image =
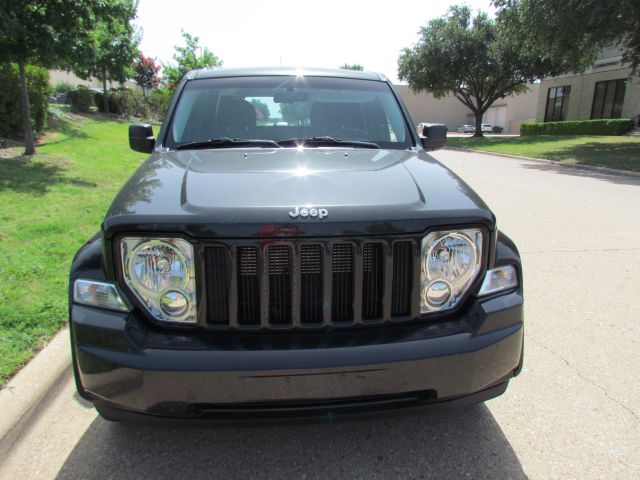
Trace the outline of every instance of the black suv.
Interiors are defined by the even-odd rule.
[[[496,397],[521,370],[523,346],[523,302],[521,264],[516,247],[496,226],[494,214],[464,182],[425,152],[443,147],[447,138],[444,124],[420,124],[415,132],[406,108],[384,75],[343,70],[249,69],[218,69],[190,72],[180,84],[156,139],[149,125],[132,125],[129,131],[131,148],[151,154],[117,195],[104,220],[101,231],[81,248],[73,262],[70,281],[70,318],[74,369],[78,390],[105,418],[117,420],[192,419],[223,421],[292,418],[331,419],[341,415],[402,411],[414,407],[464,404]]]

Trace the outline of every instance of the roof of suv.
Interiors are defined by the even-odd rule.
[[[387,80],[385,76],[376,72],[366,71],[360,71],[341,69],[311,68],[281,67],[261,67],[239,68],[213,67],[215,68],[195,70],[187,74],[187,79],[196,79],[226,77],[257,76],[275,76],[298,75],[336,77],[368,80],[385,81]]]

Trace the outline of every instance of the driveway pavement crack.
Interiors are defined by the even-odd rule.
[[[611,400],[630,413],[636,420],[640,420],[640,418],[634,411],[619,400],[614,397],[608,392],[606,388],[585,376],[565,358],[549,347],[536,340],[528,335],[527,340],[531,341],[553,355],[560,359],[578,375],[581,379],[603,391],[606,396]]]

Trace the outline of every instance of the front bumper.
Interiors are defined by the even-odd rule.
[[[71,329],[76,379],[81,395],[92,400],[102,412],[123,413],[125,420],[143,413],[159,418],[246,420],[254,418],[306,417],[325,418],[329,415],[369,413],[438,404],[459,404],[465,401],[482,401],[502,393],[511,377],[518,373],[522,360],[523,329],[521,291],[474,302],[454,319],[431,324],[392,325],[383,328],[315,333],[236,334],[169,332],[152,327],[134,313],[124,314],[73,304],[71,310]]]

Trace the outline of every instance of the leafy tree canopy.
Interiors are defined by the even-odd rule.
[[[110,5],[114,14],[99,19],[90,33],[89,39],[80,46],[77,50],[73,67],[76,74],[82,78],[96,77],[103,82],[104,98],[104,111],[108,112],[107,81],[116,81],[123,83],[129,78],[133,76],[133,64],[135,57],[139,54],[138,47],[140,36],[133,24],[137,9],[137,0],[113,0]]]
[[[220,66],[224,63],[207,47],[201,47],[199,44],[199,37],[193,36],[187,32],[182,31],[182,35],[185,42],[185,46],[174,46],[175,53],[173,57],[175,64],[163,64],[163,76],[167,86],[171,90],[175,89],[180,81],[189,71],[208,67]]]
[[[102,80],[105,75],[107,80],[112,80],[123,82],[133,74],[132,68],[134,59],[139,53],[137,46],[141,39],[132,22],[136,18],[137,1],[131,0],[116,0],[113,4],[119,4],[121,13],[119,17],[113,17],[98,21],[90,33],[88,41],[78,50],[75,60],[74,70],[83,78],[94,77]]]
[[[76,48],[87,39],[97,15],[108,11],[108,2],[96,0],[34,0],[30,1],[16,0],[0,0],[0,10],[2,17],[0,24],[0,62],[30,63],[48,67],[53,67],[62,65],[73,56]]]
[[[482,136],[481,128],[482,116],[493,103],[500,98],[527,90],[527,84],[548,73],[552,67],[551,62],[540,59],[536,53],[525,48],[522,42],[501,24],[490,18],[486,13],[480,12],[474,17],[468,6],[452,6],[446,16],[432,20],[420,30],[418,43],[411,48],[405,48],[398,59],[399,79],[407,80],[412,90],[431,92],[437,99],[452,94],[473,112],[476,120],[475,136]]]
[[[35,145],[30,117],[30,108],[26,75],[26,67],[27,63],[48,67],[69,67],[74,64],[79,52],[87,42],[91,42],[91,33],[97,21],[113,17],[118,18],[120,3],[106,0],[0,0],[0,63],[17,63],[19,67],[20,94],[24,127],[25,154],[30,155],[35,153]]]
[[[268,105],[264,102],[260,100],[256,99],[252,99],[250,102],[256,110],[256,116],[257,120],[260,120],[265,122],[270,119],[270,111]]]
[[[283,103],[279,104],[281,118],[290,125],[304,125],[309,121],[311,105],[311,102],[297,102],[295,103]]]
[[[630,63],[636,73],[640,64],[640,2],[636,0],[601,1],[593,0],[495,0],[495,4],[499,8],[498,15],[499,20],[519,36],[528,49],[536,50],[541,57],[551,60],[556,66],[555,74],[582,71],[593,63],[599,49],[613,45],[621,47],[624,51],[623,61]]]
[[[156,62],[154,58],[144,56],[141,53],[135,66],[134,80],[137,84],[142,87],[144,92],[150,89],[158,87],[160,83],[159,73],[161,67]]]
[[[350,64],[346,63],[341,66],[340,65],[340,69],[351,70],[359,71],[363,71],[364,69],[364,67],[362,65],[358,64]]]

